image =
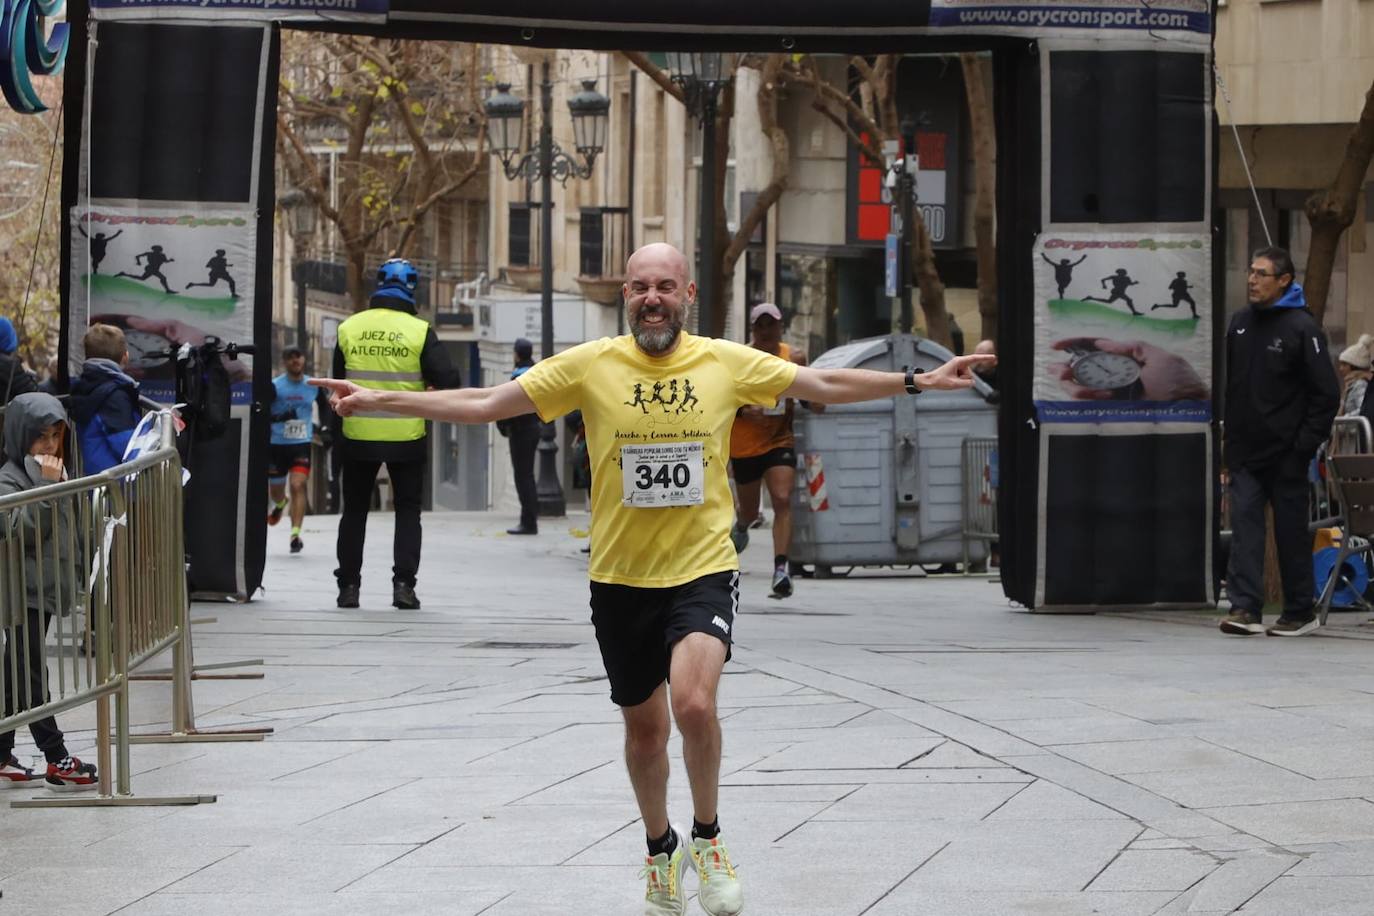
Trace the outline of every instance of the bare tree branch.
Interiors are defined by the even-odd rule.
[[[644,52],[621,50],[619,54],[647,75],[661,88],[668,94],[685,105],[686,98],[682,88],[672,81],[671,76],[653,63]]]

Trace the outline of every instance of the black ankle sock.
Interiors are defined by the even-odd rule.
[[[720,831],[718,818],[714,819],[708,826],[694,819],[692,831],[692,837],[695,839],[713,839],[717,837]]]
[[[649,856],[655,856],[661,853],[671,857],[677,846],[676,834],[670,826],[667,832],[659,839],[649,838],[647,842]]]
[[[786,566],[788,562],[788,557],[784,554],[775,555],[774,563],[775,561],[775,567]]]

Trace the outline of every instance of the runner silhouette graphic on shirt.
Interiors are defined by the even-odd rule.
[[[631,401],[623,402],[626,406],[639,406],[644,414],[648,414],[648,401],[645,400],[642,383],[636,383],[633,389]]]
[[[107,244],[122,234],[122,229],[117,231],[112,235],[106,236],[104,232],[96,232],[94,236],[88,235],[83,227],[78,225],[78,231],[89,240],[89,247],[92,269],[92,273],[98,274],[100,265],[107,253]]]
[[[1084,297],[1084,301],[1095,301],[1109,304],[1118,300],[1124,300],[1132,315],[1138,316],[1142,314],[1135,309],[1133,301],[1126,291],[1129,287],[1140,284],[1131,279],[1124,268],[1118,268],[1113,275],[1101,279],[1101,283],[1104,291],[1109,281],[1112,285],[1111,294],[1107,299],[1092,296]]]
[[[1042,252],[1042,258],[1054,268],[1055,281],[1058,288],[1058,298],[1063,299],[1067,288],[1071,282],[1073,269],[1087,259],[1087,254],[1083,255],[1076,261],[1070,262],[1068,258],[1062,258],[1057,263]]]
[[[695,396],[693,387],[690,379],[684,379],[682,399],[675,413],[679,413],[687,412],[689,408],[689,404],[694,405],[699,404],[699,399]]]
[[[217,249],[214,256],[206,263],[206,267],[210,271],[208,281],[203,283],[187,283],[187,290],[198,286],[213,287],[222,279],[228,283],[231,298],[237,298],[236,287],[234,280],[227,272],[227,268],[234,266],[227,263],[225,250]]]
[[[662,406],[664,413],[668,412],[669,406],[669,402],[664,400],[663,395],[664,384],[661,380],[653,383],[653,389],[649,401],[651,403],[657,403]]]
[[[146,280],[153,277],[157,277],[165,291],[170,295],[174,292],[161,272],[161,267],[167,263],[174,263],[175,259],[166,256],[163,252],[162,246],[154,244],[150,246],[150,250],[136,255],[135,260],[136,264],[143,264],[144,268],[143,274],[138,276],[122,271],[114,275],[118,277],[129,277],[136,280]]]
[[[1187,282],[1186,272],[1180,271],[1169,285],[1172,296],[1172,303],[1160,303],[1152,305],[1151,311],[1161,308],[1176,308],[1185,302],[1189,305],[1193,318],[1198,318],[1196,303],[1188,292],[1193,286]]]

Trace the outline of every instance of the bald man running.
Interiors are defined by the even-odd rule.
[[[743,911],[742,889],[719,829],[717,806],[722,734],[715,705],[718,683],[730,650],[738,600],[738,559],[729,537],[734,511],[726,470],[732,422],[741,405],[773,406],[784,396],[839,405],[933,388],[950,389],[971,387],[973,367],[992,364],[993,356],[959,357],[928,373],[808,368],[738,343],[691,335],[683,329],[698,292],[681,251],[662,243],[642,247],[629,258],[624,289],[629,335],[587,342],[538,363],[519,378],[492,388],[409,392],[364,389],[344,380],[311,380],[332,390],[332,404],[341,415],[379,410],[450,422],[485,423],[536,411],[544,421],[582,409],[593,477],[591,615],[614,700],[623,710],[627,767],[647,835],[645,916],[675,916],[684,912],[683,859],[697,871],[701,907],[712,916],[733,916]],[[690,841],[670,824],[667,808],[669,722],[678,725],[695,811]]]

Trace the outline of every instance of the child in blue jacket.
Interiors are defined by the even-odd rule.
[[[91,326],[84,338],[85,361],[80,375],[71,386],[71,414],[76,426],[81,449],[83,473],[98,473],[121,463],[129,440],[140,419],[137,382],[127,374],[128,350],[123,331],[115,326],[97,323]]]

